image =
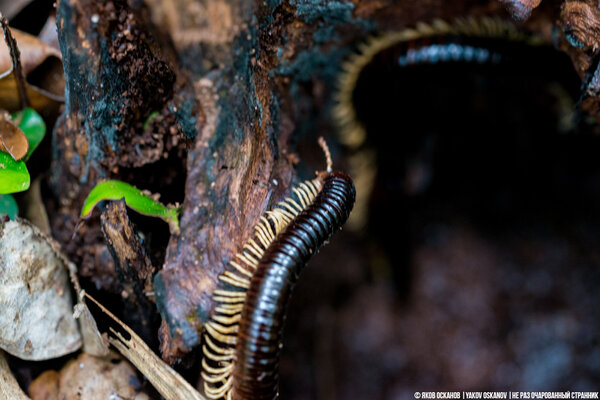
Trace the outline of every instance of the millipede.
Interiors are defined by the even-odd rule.
[[[331,113],[339,142],[347,149],[349,168],[358,189],[357,206],[348,225],[355,230],[362,228],[366,225],[368,201],[377,171],[375,166],[377,157],[374,148],[367,146],[367,127],[376,126],[375,132],[369,131],[369,139],[373,139],[378,133],[382,136],[399,133],[405,124],[401,121],[411,115],[404,115],[401,109],[391,111],[389,106],[395,98],[404,97],[401,78],[407,69],[427,69],[435,80],[433,65],[466,64],[476,68],[480,65],[490,68],[498,66],[514,72],[521,68],[535,69],[539,76],[548,69],[542,62],[548,62],[555,55],[563,56],[542,36],[519,28],[509,21],[493,17],[484,16],[459,18],[451,21],[435,20],[429,23],[419,22],[412,28],[370,36],[357,45],[357,51],[351,53],[342,64],[333,98],[334,102]],[[572,109],[564,110],[564,115],[572,115]],[[393,112],[396,118],[380,114]],[[378,132],[382,126],[387,132]],[[386,125],[381,121],[392,121]],[[523,59],[530,62],[525,66]]]
[[[366,131],[357,114],[355,103],[357,84],[368,69],[380,70],[394,68],[402,69],[411,66],[454,62],[473,63],[500,63],[507,54],[516,51],[525,50],[542,45],[544,41],[540,36],[518,29],[511,21],[484,16],[479,18],[473,17],[458,18],[450,22],[437,19],[429,23],[419,22],[415,27],[395,32],[389,32],[370,37],[358,46],[358,51],[350,55],[341,67],[332,115],[336,125],[340,142],[354,149],[365,143]]]
[[[319,143],[324,150],[327,162],[327,170],[318,173],[315,179],[304,182],[292,189],[292,196],[279,203],[261,217],[253,235],[229,264],[219,278],[222,284],[213,294],[216,305],[213,317],[205,324],[202,365],[205,394],[211,399],[274,399],[278,397],[278,367],[286,309],[294,285],[301,271],[310,258],[347,220],[355,200],[355,190],[351,178],[342,172],[333,172],[331,156],[324,140],[319,137]]]

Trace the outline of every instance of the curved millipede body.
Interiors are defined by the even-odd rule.
[[[445,70],[469,71],[488,70],[506,74],[521,74],[525,68],[540,76],[551,70],[547,65],[554,65],[558,57],[565,57],[540,36],[520,29],[510,21],[485,16],[460,18],[450,21],[436,20],[427,23],[419,22],[415,27],[394,32],[387,32],[365,39],[341,66],[332,112],[332,118],[336,128],[338,139],[349,151],[349,170],[358,189],[357,205],[349,224],[355,231],[365,226],[367,218],[367,208],[372,187],[377,175],[375,149],[369,145],[377,140],[377,133],[382,137],[391,137],[403,130],[406,125],[403,120],[407,115],[403,113],[401,108],[393,109],[393,104],[402,104],[398,100],[410,95],[403,91],[406,76],[414,76],[415,70],[428,71],[433,82],[440,79],[436,71]],[[437,117],[435,108],[428,104],[423,104],[423,108],[430,108],[432,120]],[[572,112],[572,107],[562,108],[567,119]],[[372,140],[367,145],[367,129]],[[445,65],[436,70],[435,65]],[[440,81],[443,92],[445,83]],[[424,73],[418,76],[428,79]],[[408,151],[405,145],[402,151]],[[433,99],[437,94],[431,93]]]
[[[294,285],[305,264],[310,258],[347,220],[355,200],[355,190],[351,179],[345,173],[335,172],[325,176],[323,187],[313,202],[295,218],[289,226],[275,240],[269,247],[261,259],[253,276],[247,294],[241,318],[235,354],[233,389],[233,399],[274,399],[278,397],[278,367],[283,327],[287,305]]]
[[[251,279],[263,255],[275,239],[289,224],[294,218],[312,202],[321,189],[321,180],[317,178],[311,181],[307,181],[294,188],[292,197],[286,199],[278,204],[271,210],[265,213],[256,227],[254,235],[245,244],[242,249],[226,267],[224,272],[219,276],[220,284],[212,294],[216,305],[214,313],[204,327],[203,344],[202,375],[205,393],[210,399],[231,398],[231,390],[233,383],[234,354],[242,311]]]
[[[490,17],[468,17],[456,19],[450,22],[435,20],[430,23],[419,22],[414,28],[393,32],[389,32],[369,38],[358,47],[358,52],[351,55],[343,65],[339,79],[335,105],[333,111],[333,117],[338,129],[340,141],[351,148],[357,148],[365,141],[366,133],[354,105],[356,87],[365,71],[370,69],[379,70],[398,69],[421,64],[433,64],[449,62],[478,63],[497,63],[513,55],[519,56],[528,53],[532,47],[544,44],[541,38],[518,29],[512,22]]]
[[[292,190],[293,195],[275,206],[262,217],[252,236],[219,277],[221,283],[213,295],[216,305],[215,312],[205,326],[203,346],[202,373],[205,394],[211,399],[272,398],[277,397],[279,348],[281,344],[281,332],[287,301],[298,274],[308,259],[346,220],[354,202],[355,194],[352,180],[343,173],[331,173],[331,158],[324,141],[319,140],[327,159],[327,172],[320,172],[315,179],[302,183]]]

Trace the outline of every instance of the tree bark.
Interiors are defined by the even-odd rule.
[[[227,261],[233,257],[269,205],[283,198],[296,178],[295,142],[308,137],[316,144],[316,137],[333,131],[329,113],[342,62],[369,33],[396,31],[438,18],[448,20],[463,16],[495,15],[505,19],[511,16],[499,1],[387,0],[289,0],[248,1],[238,0],[148,0],[148,9],[137,0],[60,0],[58,8],[58,26],[67,82],[66,110],[54,131],[55,158],[52,170],[52,187],[60,202],[52,219],[54,233],[81,266],[81,274],[95,280],[96,286],[117,290],[112,280],[100,281],[98,276],[114,276],[114,262],[107,268],[107,252],[96,220],[86,223],[71,240],[83,199],[98,180],[109,177],[126,180],[143,188],[148,168],[165,158],[176,175],[186,175],[180,234],[171,235],[163,265],[153,280],[157,306],[163,319],[160,331],[162,357],[174,364],[199,344],[202,327],[213,311],[212,292]],[[538,5],[531,2],[525,27],[550,38],[552,26],[560,15],[559,2],[547,0]],[[595,32],[585,31],[586,47],[575,49],[562,33],[564,26],[558,26],[559,42],[572,56],[580,75],[588,74],[596,56]],[[152,124],[153,132],[141,128],[151,111],[159,111],[160,117]],[[155,188],[170,184],[173,178],[156,170]],[[568,1],[564,4],[561,25],[573,20],[570,3],[585,3]]]

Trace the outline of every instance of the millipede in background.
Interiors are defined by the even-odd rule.
[[[368,38],[358,46],[358,51],[350,55],[341,68],[332,110],[332,119],[336,126],[338,140],[350,150],[349,168],[358,190],[357,206],[348,225],[355,229],[360,229],[366,225],[368,201],[376,174],[376,157],[374,149],[364,146],[367,138],[366,120],[375,121],[381,118],[382,108],[378,102],[388,101],[385,95],[394,90],[398,91],[397,96],[402,96],[402,87],[397,87],[394,81],[395,77],[400,77],[407,68],[422,68],[426,65],[458,63],[473,65],[481,64],[492,65],[499,64],[512,67],[536,69],[539,74],[545,74],[544,62],[548,61],[547,54],[560,54],[540,36],[519,29],[512,22],[490,17],[465,17],[449,22],[438,20],[428,23],[418,23],[415,28],[385,33]],[[412,117],[403,114],[401,108],[393,111],[397,122],[380,135],[402,135],[403,119]],[[574,107],[560,111],[570,116]],[[535,63],[524,64],[524,59]]]
[[[490,17],[467,17],[455,19],[451,22],[436,20],[430,23],[419,22],[414,29],[407,29],[396,32],[389,32],[376,36],[369,37],[365,42],[359,45],[357,53],[353,53],[342,65],[342,72],[338,79],[338,86],[332,115],[338,131],[339,141],[352,148],[357,148],[365,141],[366,133],[363,125],[359,119],[354,105],[356,88],[365,70],[371,68],[378,69],[395,68],[402,69],[408,66],[454,62],[479,63],[498,63],[504,54],[513,50],[510,45],[523,43],[526,47],[537,46],[545,42],[540,37],[518,29],[512,22]]]
[[[214,299],[217,304],[214,315],[205,326],[202,367],[205,393],[210,399],[273,399],[278,397],[278,367],[282,332],[286,309],[291,292],[299,274],[308,260],[346,221],[354,204],[355,192],[352,181],[346,174],[331,171],[331,157],[324,141],[321,137],[318,142],[324,149],[327,160],[327,171],[318,173],[316,179],[302,183],[293,190],[294,196],[281,202],[263,216],[255,229],[255,234],[243,247],[243,251],[237,254],[220,277],[222,284],[214,293]]]

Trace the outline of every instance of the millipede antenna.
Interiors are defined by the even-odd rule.
[[[319,137],[318,139],[318,143],[322,149],[325,155],[326,161],[326,171],[329,173],[333,172],[332,171],[332,160],[330,151],[328,146],[324,138],[323,137]]]

